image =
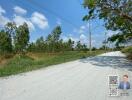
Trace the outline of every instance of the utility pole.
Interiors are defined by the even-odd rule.
[[[105,52],[107,49],[107,33],[105,31]]]
[[[91,53],[91,30],[90,23],[90,19],[89,21],[89,50]]]

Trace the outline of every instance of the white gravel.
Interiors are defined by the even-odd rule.
[[[33,71],[5,78],[0,78],[0,100],[132,100],[132,92],[130,89],[130,96],[124,97],[109,97],[108,94],[108,81],[107,76],[115,74],[121,76],[124,74],[128,74],[129,76],[130,81],[132,81],[132,71],[129,71],[131,68],[132,63],[126,60],[124,55],[120,52],[119,51],[115,52],[112,52],[103,54],[96,57],[95,57],[84,59],[74,61],[52,66],[35,71]]]

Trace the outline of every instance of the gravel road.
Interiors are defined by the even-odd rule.
[[[108,96],[108,90],[109,92],[108,83],[108,75],[117,75],[121,78],[123,74],[128,74],[129,76],[129,80],[132,84],[132,62],[126,60],[125,55],[120,52],[121,51],[117,51],[115,52],[111,52],[100,55],[99,56],[82,59],[61,64],[50,66],[49,67],[38,70],[20,74],[4,78],[0,78],[0,100],[132,100],[132,88],[129,92],[129,96],[122,96],[112,97]]]

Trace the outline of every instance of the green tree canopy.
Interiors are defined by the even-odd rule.
[[[51,46],[47,46],[50,48],[48,49],[52,51],[52,52],[56,51],[59,46],[60,34],[61,36],[62,31],[60,26],[56,26],[51,33],[52,34],[49,34],[47,38],[46,39],[46,40],[48,44],[49,45]]]
[[[109,29],[113,30],[117,30],[129,32],[132,32],[132,4],[131,0],[84,0],[84,4],[83,4],[85,8],[88,8],[88,14],[85,16],[84,16],[83,20],[88,20],[90,19],[99,17],[100,19],[104,19],[106,28]]]
[[[112,42],[114,38],[115,41],[117,41],[117,45],[118,44],[124,41],[132,39],[132,1],[130,0],[84,0],[84,3],[83,4],[85,8],[88,8],[88,14],[84,16],[83,20],[87,20],[96,18],[99,17],[97,18],[102,19],[104,20],[106,29],[116,31],[118,30],[119,32],[118,34],[113,36],[114,37],[111,37]],[[109,39],[110,41],[110,38]]]
[[[4,31],[5,30],[1,30],[0,33],[0,52],[3,53],[12,52],[12,46],[11,41],[11,37],[9,33]]]
[[[24,51],[25,51],[26,47],[28,46],[29,40],[29,29],[27,24],[25,22],[24,24],[19,26],[16,31],[15,42],[15,48],[16,52],[21,53]]]

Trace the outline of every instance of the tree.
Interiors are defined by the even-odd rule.
[[[84,45],[83,43],[82,48],[83,51],[88,51],[88,49],[85,43]]]
[[[76,50],[81,51],[87,51],[88,49],[86,45],[87,44],[82,44],[80,43],[82,42],[78,41],[76,47],[75,46]]]
[[[46,40],[48,43],[49,46],[50,44],[49,50],[50,48],[52,52],[56,51],[58,48],[58,44],[60,43],[58,43],[60,38],[61,32],[62,34],[61,28],[62,27],[59,26],[55,27],[51,33],[52,34],[49,34]]]
[[[67,46],[68,50],[71,50],[69,51],[73,50],[74,40],[73,42],[70,38],[67,43],[68,48]]]
[[[105,50],[106,46],[104,45],[103,45],[98,49],[103,50]]]
[[[54,28],[51,34],[52,34],[52,39],[54,42],[58,42],[60,38],[61,32],[62,34],[61,28],[62,27],[59,26],[55,27],[55,30]]]
[[[4,53],[8,53],[12,52],[12,47],[10,34],[9,33],[4,31],[5,30],[1,30],[0,33],[0,52],[6,54]]]
[[[94,51],[98,48],[94,47],[93,46],[92,51]]]
[[[132,39],[132,34],[131,36],[132,32],[132,4],[131,0],[84,0],[84,7],[89,9],[88,11],[88,15],[85,15],[83,19],[83,20],[87,20],[92,19],[99,17],[99,18],[104,20],[105,24],[105,26],[106,28],[114,31],[118,30],[121,35],[125,35],[129,36],[129,39]]]
[[[114,35],[108,38],[107,41],[109,42],[113,42],[111,43],[115,42],[116,47],[119,47],[120,44],[123,44],[127,42],[126,38],[125,40],[125,35],[117,34],[115,35]]]
[[[37,51],[36,44],[32,42],[33,43],[30,43],[27,49],[29,52],[36,52]]]
[[[42,52],[46,51],[46,47],[47,47],[43,37],[42,36],[36,40],[36,47],[37,51]]]
[[[27,24],[25,22],[24,24],[19,26],[16,31],[15,42],[15,49],[17,53],[23,53],[26,49],[28,45],[29,41],[29,29]]]
[[[5,26],[5,31],[8,32],[8,33],[10,36],[12,40],[12,45],[14,48],[14,41],[16,33],[16,28],[17,30],[16,23],[12,22],[8,22]]]
[[[79,41],[78,40],[76,47],[75,46],[76,50],[79,50],[79,52],[82,48],[81,42]]]

